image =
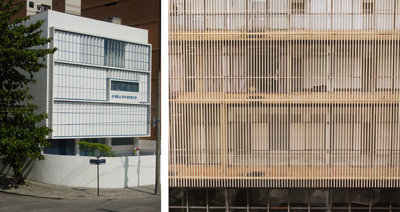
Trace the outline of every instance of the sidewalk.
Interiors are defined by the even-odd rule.
[[[43,198],[62,199],[89,199],[93,198],[114,199],[141,199],[160,198],[160,196],[154,195],[154,185],[134,187],[130,188],[106,189],[100,188],[100,196],[97,196],[97,188],[83,188],[60,186],[41,183],[29,180],[25,180],[26,185],[18,186],[14,184],[14,179],[8,176],[0,175],[0,192],[8,193],[12,194],[30,196]]]

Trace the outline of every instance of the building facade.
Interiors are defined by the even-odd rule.
[[[13,18],[21,18],[30,15],[34,15],[47,10],[52,10],[56,11],[80,16],[81,14],[81,0],[14,0],[12,4],[13,4],[13,6],[19,5],[23,3],[25,3],[25,4],[22,10],[17,13]]]
[[[98,20],[103,20],[108,17],[117,17],[122,19],[122,25],[148,30],[148,43],[152,45],[151,83],[151,119],[158,118],[160,115],[158,109],[160,105],[159,101],[160,95],[158,92],[159,76],[161,69],[160,45],[161,41],[161,0],[116,0],[112,1],[106,0],[86,0],[82,2],[82,17],[86,17]],[[150,137],[140,137],[140,149],[150,149],[154,150],[156,147],[155,141],[157,136],[157,130],[156,126],[151,126],[151,130]]]
[[[170,123],[169,163],[170,211],[396,211],[400,210],[399,179],[400,157],[399,109],[400,95],[400,1],[393,0],[170,0],[169,9],[169,101]]]
[[[58,49],[55,54],[46,56],[47,69],[40,71],[35,77],[39,83],[30,87],[35,98],[34,103],[40,106],[40,112],[45,112],[49,116],[45,124],[54,131],[48,136],[51,146],[44,153],[67,155],[79,155],[78,142],[83,141],[102,143],[112,147],[114,151],[121,153],[127,152],[134,153],[135,139],[150,135],[151,47],[148,43],[148,34],[146,30],[123,26],[48,10],[31,17],[27,24],[41,20],[46,20],[41,29],[43,37],[52,37],[53,40],[49,47],[54,47]]]

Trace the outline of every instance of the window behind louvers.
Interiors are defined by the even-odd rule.
[[[291,3],[291,8],[292,14],[298,15],[306,13],[305,12],[305,4],[304,0],[292,0]]]

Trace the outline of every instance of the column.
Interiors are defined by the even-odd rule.
[[[75,139],[75,155],[78,156],[79,156],[79,144],[78,144],[80,141],[80,139]]]
[[[105,138],[105,144],[110,147],[111,147],[112,143],[112,139],[110,138]]]

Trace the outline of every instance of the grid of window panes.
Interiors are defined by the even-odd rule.
[[[214,189],[204,188],[200,189],[194,188],[170,188],[169,193],[169,212],[209,212],[213,211],[218,212],[232,211],[251,212],[265,211],[276,212],[292,211],[327,212],[348,212],[352,211],[363,212],[379,212],[400,211],[400,189],[383,189],[379,188],[369,189],[328,189],[324,188],[306,189],[301,189],[247,188],[240,189],[226,188],[212,188]]]
[[[111,90],[118,91],[138,92],[139,92],[139,83],[128,82],[118,81],[111,81]]]
[[[55,30],[54,39],[54,46],[58,48],[54,55],[55,60],[76,63],[83,63],[87,64],[107,66],[144,71],[150,71],[150,46],[109,39],[59,30]]]
[[[369,30],[373,29],[386,30],[400,29],[400,15],[399,6],[395,0],[206,0],[202,1],[196,0],[170,0],[170,21],[175,24],[170,24],[170,31],[203,31],[214,30],[253,31],[295,29],[331,30]]]

